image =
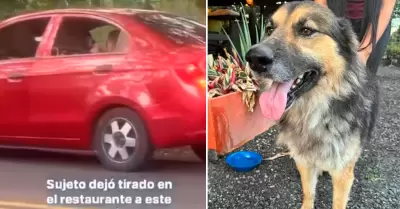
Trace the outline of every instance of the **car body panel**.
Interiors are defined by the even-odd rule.
[[[143,120],[148,131],[153,145],[157,148],[198,144],[205,144],[205,108],[206,104],[205,87],[195,82],[205,79],[205,47],[194,46],[178,47],[157,35],[153,34],[151,30],[125,15],[125,10],[71,10],[65,9],[24,15],[10,19],[0,23],[0,27],[23,20],[37,17],[52,16],[51,20],[43,36],[37,52],[37,57],[22,62],[18,60],[0,61],[0,86],[8,86],[0,92],[8,97],[12,91],[20,94],[12,94],[11,100],[0,102],[1,112],[7,113],[6,107],[10,105],[23,109],[14,118],[15,112],[8,112],[7,120],[3,121],[4,129],[0,128],[0,139],[17,145],[37,146],[50,148],[73,149],[90,149],[92,137],[95,125],[101,114],[113,107],[127,107],[137,112]],[[130,51],[126,53],[109,53],[63,56],[50,56],[55,37],[63,17],[72,15],[100,19],[115,24],[129,34]],[[25,76],[21,86],[9,87],[5,71],[9,67],[24,65]],[[196,65],[196,80],[190,79],[189,83],[181,78],[191,77],[191,74],[179,75],[178,71],[184,71],[187,67]],[[105,73],[96,73],[95,68],[103,66],[112,66],[112,71]],[[13,128],[14,132],[4,132],[7,128]],[[136,12],[128,11],[129,14]]]
[[[28,117],[29,113],[26,107],[28,101],[27,82],[23,78],[14,80],[8,77],[14,74],[20,74],[24,75],[28,71],[30,70],[32,66],[35,61],[34,59],[22,59],[17,62],[0,62],[0,94],[1,98],[0,103],[0,114],[2,118],[0,121],[0,140],[6,138],[15,137],[19,136],[24,135],[28,124]]]

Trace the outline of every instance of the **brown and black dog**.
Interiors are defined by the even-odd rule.
[[[257,78],[261,80],[273,80],[272,86],[260,93],[259,102],[265,116],[278,121],[279,134],[277,142],[288,147],[300,173],[303,193],[302,209],[313,209],[318,175],[322,171],[329,172],[332,178],[333,188],[333,209],[345,209],[349,198],[349,194],[354,180],[354,168],[362,149],[363,143],[370,138],[378,110],[379,93],[376,81],[373,76],[367,75],[366,67],[360,60],[357,54],[359,44],[349,22],[344,19],[336,17],[329,9],[312,2],[294,2],[283,5],[275,12],[267,23],[266,36],[259,44],[253,46],[246,55],[246,59]]]

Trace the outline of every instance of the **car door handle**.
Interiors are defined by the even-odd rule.
[[[111,72],[113,68],[113,65],[109,64],[105,64],[107,65],[102,65],[98,66],[94,69],[94,73],[97,74],[102,74]]]
[[[13,73],[9,75],[8,74],[8,79],[9,81],[13,81],[13,82],[22,80],[25,76],[23,73]]]

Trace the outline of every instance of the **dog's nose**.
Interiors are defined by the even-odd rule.
[[[268,71],[269,66],[273,63],[274,58],[274,54],[272,49],[264,44],[257,44],[250,48],[250,50],[246,53],[245,58],[246,60],[249,64],[251,69],[257,72],[264,72]]]

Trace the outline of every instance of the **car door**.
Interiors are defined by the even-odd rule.
[[[34,66],[29,75],[29,98],[30,104],[29,119],[33,128],[30,134],[32,137],[50,140],[50,146],[54,147],[75,148],[81,139],[89,137],[92,124],[89,124],[88,117],[91,108],[90,104],[95,97],[101,96],[101,92],[105,90],[106,86],[97,86],[97,80],[107,78],[115,69],[121,69],[125,59],[125,53],[81,53],[69,54],[68,50],[74,48],[78,48],[69,43],[65,51],[57,37],[70,37],[77,38],[76,34],[61,34],[64,26],[66,27],[72,19],[83,25],[90,24],[92,18],[83,15],[75,14],[71,15],[63,15],[58,28],[51,36],[48,41],[51,42],[47,51]],[[53,54],[59,52],[65,52],[66,54]]]
[[[6,139],[19,138],[24,136],[27,129],[28,119],[28,105],[27,87],[26,82],[23,78],[27,70],[31,68],[34,59],[27,59],[24,60],[0,61],[0,113],[1,117],[0,124],[0,139]]]
[[[46,16],[39,16],[28,18],[17,18],[10,22],[0,24],[0,54],[0,113],[1,117],[0,124],[0,140],[7,140],[13,144],[21,142],[14,139],[23,139],[28,136],[29,124],[29,112],[28,87],[26,79],[27,72],[29,72],[36,61],[36,56],[42,44],[35,41],[36,35],[41,36],[45,35],[51,18]]]

